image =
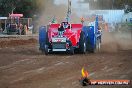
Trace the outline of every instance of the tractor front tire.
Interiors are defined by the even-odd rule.
[[[74,49],[71,45],[70,50],[70,54],[73,55],[74,55]]]

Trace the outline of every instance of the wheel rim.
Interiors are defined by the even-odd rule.
[[[45,45],[45,50],[48,54],[49,50],[48,52],[48,47],[49,46]]]
[[[84,41],[84,54],[86,51],[86,43]]]

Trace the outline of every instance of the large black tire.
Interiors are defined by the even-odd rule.
[[[86,52],[86,39],[84,33],[85,32],[81,32],[80,34],[79,45],[79,51],[80,53],[85,54]]]
[[[45,55],[48,55],[49,53],[49,49],[48,51],[49,47],[49,43],[48,36],[48,32],[46,32],[45,45],[45,50],[44,48]]]
[[[71,45],[70,50],[70,54],[73,55],[74,55],[74,49]]]
[[[47,55],[49,54],[48,48],[48,45],[45,45],[45,51],[44,49],[45,55]]]

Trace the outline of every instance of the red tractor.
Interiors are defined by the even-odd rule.
[[[39,32],[39,41],[40,49],[43,53],[44,51],[46,55],[51,52],[71,52],[69,53],[74,54],[74,51],[77,51],[81,53],[86,53],[86,51],[95,52],[95,51],[100,49],[101,37],[101,32],[97,29],[99,29],[98,24],[98,16],[95,16],[94,24],[91,24],[91,26],[84,26],[82,22],[82,25],[81,23],[79,24],[69,23],[71,12],[71,2],[72,1],[68,0],[68,7],[67,18],[66,16],[67,21],[60,23],[62,24],[57,24],[53,23],[47,26],[40,27]]]
[[[52,52],[57,51],[68,51],[72,54],[74,54],[74,49],[77,48],[78,48],[78,51],[82,52],[80,53],[85,53],[86,51],[86,45],[85,36],[83,31],[81,31],[83,26],[82,24],[70,24],[67,22],[63,22],[60,24],[52,24],[50,25],[48,30],[45,35],[46,35],[45,40],[45,44],[44,51],[45,49],[45,54],[49,54],[47,53],[54,51]]]
[[[19,35],[26,35],[27,33],[27,32],[31,31],[32,27],[30,27],[28,26],[32,23],[29,23],[33,20],[30,18],[23,18],[23,14],[13,14],[13,13],[9,15],[9,17],[6,22],[6,30],[8,35],[16,34],[14,35],[18,34]]]
[[[9,15],[9,20],[8,18],[9,22],[7,22],[7,28],[6,26],[7,33],[8,35],[12,34],[16,34],[20,35],[20,34],[24,35],[25,33],[25,31],[22,24],[20,22],[20,18],[23,17],[23,14],[13,14],[13,13]]]

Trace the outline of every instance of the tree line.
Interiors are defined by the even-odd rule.
[[[52,4],[50,5],[53,5],[53,0],[0,0],[0,16],[9,16],[9,13],[21,13],[25,16],[23,17],[33,17],[34,14],[39,13],[46,8],[44,7],[49,5],[46,4],[47,2]],[[120,9],[125,8],[125,4],[126,5],[132,6],[132,0],[85,0],[86,4],[88,1],[90,5],[90,9]]]
[[[13,13],[11,12],[15,13],[19,13],[24,14],[24,17],[31,17],[35,12],[35,10],[36,12],[38,8],[37,7],[36,1],[38,0],[0,0],[0,16],[9,16],[9,14]]]

